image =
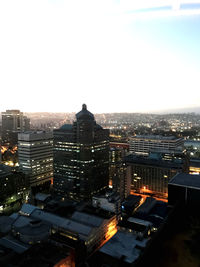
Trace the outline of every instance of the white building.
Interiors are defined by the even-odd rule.
[[[183,145],[184,141],[183,138],[177,138],[173,136],[168,136],[168,137],[157,135],[138,135],[130,138],[129,142],[130,146],[130,152],[136,154],[148,155],[150,151],[172,151],[170,152],[177,151],[177,150],[182,151],[183,149]]]
[[[45,182],[53,179],[53,137],[52,133],[49,133],[41,131],[35,132],[26,132],[18,134],[18,149],[19,165],[22,171],[30,176],[30,186],[33,186],[41,184]]]

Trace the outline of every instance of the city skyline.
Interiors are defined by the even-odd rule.
[[[2,26],[0,30],[2,38],[0,55],[1,59],[0,67],[2,76],[0,82],[2,102],[1,112],[7,109],[19,109],[25,112],[76,112],[84,101],[94,113],[111,112],[155,112],[166,110],[198,107],[200,102],[200,96],[198,75],[200,71],[200,53],[198,48],[200,43],[199,31],[200,19],[200,1],[176,1],[172,6],[170,1],[141,1],[134,4],[130,1],[89,1],[70,3],[70,1],[56,1],[17,1],[5,2],[0,4],[1,15],[0,20]]]

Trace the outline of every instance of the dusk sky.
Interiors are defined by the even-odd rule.
[[[200,1],[130,0],[73,0],[69,1],[59,0],[30,0],[18,1],[0,0],[0,77],[1,107],[0,112],[9,109],[19,109],[25,112],[39,111],[60,112],[76,112],[80,110],[82,103],[86,103],[90,111],[94,113],[113,112],[146,112],[179,108],[200,106]]]

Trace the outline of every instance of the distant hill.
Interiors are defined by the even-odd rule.
[[[150,111],[157,114],[162,114],[177,113],[195,113],[200,114],[200,107],[188,107],[186,108],[182,108],[172,109],[168,109],[156,111]]]

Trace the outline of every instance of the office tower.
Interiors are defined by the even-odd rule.
[[[131,167],[131,187],[134,192],[139,193],[151,194],[165,198],[167,198],[168,190],[168,183],[171,178],[178,172],[188,172],[188,164],[187,159],[183,157],[184,158],[172,157],[171,159],[167,158],[166,160],[166,154],[153,153],[148,156],[130,155],[125,158],[126,165]]]
[[[109,130],[103,128],[97,124],[92,113],[89,112],[85,104],[83,104],[82,109],[79,113],[76,114],[76,121],[72,124],[65,124],[60,129],[54,130],[54,189],[58,194],[67,196],[67,197],[79,200],[84,199],[90,199],[95,194],[107,188],[109,177]]]
[[[17,142],[17,136],[18,132],[26,131],[30,129],[30,119],[23,115],[23,112],[21,112],[18,110],[6,110],[6,112],[2,112],[2,141],[11,143],[11,145],[15,145]]]
[[[115,171],[113,174],[112,181],[112,185],[113,191],[118,192],[122,201],[126,198],[127,198],[131,191],[131,167],[127,165],[123,162],[122,161],[115,164]]]
[[[121,164],[123,159],[128,152],[129,146],[127,143],[124,143],[110,142],[109,163],[109,187],[112,188],[113,188],[113,178],[117,176],[116,175],[118,172],[118,165]]]
[[[130,146],[130,152],[134,154],[147,155],[151,152],[154,151],[168,151],[172,152],[177,150],[182,151],[183,151],[183,138],[177,138],[173,136],[165,137],[166,136],[154,135],[137,135],[139,136],[134,136],[130,138],[129,142]]]
[[[53,137],[52,133],[40,131],[34,132],[28,131],[30,132],[18,133],[18,151],[19,163],[20,169],[30,177],[30,185],[31,187],[39,185],[49,181],[53,180]]]

